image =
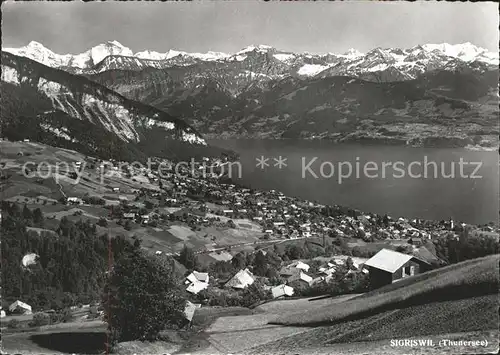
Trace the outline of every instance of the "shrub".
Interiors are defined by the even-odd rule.
[[[20,322],[16,319],[12,319],[7,323],[7,327],[10,329],[16,329],[20,328]]]
[[[39,312],[40,313],[35,313],[32,320],[29,324],[32,327],[38,327],[50,324],[51,319],[49,315],[45,313]]]
[[[124,229],[128,231],[130,231],[132,228],[130,220],[126,220],[125,224],[124,225]]]
[[[101,217],[97,223],[97,225],[101,226],[102,227],[107,227],[108,224],[106,219],[103,217]]]

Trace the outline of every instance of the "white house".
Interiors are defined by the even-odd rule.
[[[273,298],[277,298],[285,296],[292,296],[294,292],[293,288],[284,284],[281,284],[281,285],[274,287],[271,290]]]
[[[247,269],[243,269],[245,270],[241,270],[232,277],[225,285],[225,287],[232,287],[238,289],[243,289],[250,285],[254,283],[255,279],[252,273]]]
[[[186,289],[186,291],[193,294],[197,294],[201,291],[207,288],[208,288],[209,284],[208,283],[196,281],[190,284],[189,285]]]
[[[75,204],[83,204],[83,200],[81,198],[75,197],[68,197],[67,200],[68,203]]]
[[[209,281],[209,277],[208,273],[202,273],[197,271],[193,271],[192,273],[187,276],[187,280],[191,281],[189,282],[194,282],[198,281],[199,282],[203,282],[208,283]]]
[[[298,261],[295,266],[295,268],[303,270],[307,273],[310,267],[309,265],[300,261]]]
[[[293,273],[287,278],[287,282],[290,283],[296,281],[305,282],[309,287],[314,279],[310,276],[306,274],[301,270],[299,269],[295,269]]]
[[[292,263],[285,267],[285,269],[287,269],[291,270],[295,268],[296,269],[298,269],[308,272],[308,271],[310,267],[309,265],[301,261],[296,261]]]
[[[18,300],[14,302],[9,306],[9,311],[13,313],[30,314],[32,314],[32,307],[29,305],[21,301]]]
[[[189,274],[185,283],[189,285],[186,289],[186,291],[193,294],[197,294],[201,291],[209,287],[209,277],[208,273],[203,273],[195,271],[194,271],[190,274]]]

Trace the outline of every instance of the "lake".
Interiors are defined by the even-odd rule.
[[[268,190],[274,189],[288,195],[324,204],[337,204],[359,209],[366,212],[385,213],[395,217],[434,219],[438,220],[452,218],[457,221],[480,224],[499,220],[499,156],[497,151],[474,151],[458,148],[420,148],[401,146],[373,146],[349,144],[336,144],[325,141],[297,140],[210,140],[209,144],[233,150],[240,154],[240,167],[233,165],[231,173],[234,180],[253,188]],[[259,166],[255,166],[262,157],[268,160]],[[280,155],[283,163],[278,165]]]

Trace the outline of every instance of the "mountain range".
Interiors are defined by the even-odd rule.
[[[45,143],[70,148],[103,157],[130,160],[144,157],[144,154],[165,155],[175,158],[184,152],[198,150],[201,154],[209,150],[205,141],[198,132],[183,121],[151,106],[131,100],[105,87],[82,76],[71,74],[62,70],[51,68],[27,58],[16,56],[7,52],[2,52],[1,59],[1,126],[2,136],[11,139],[31,139]]]
[[[252,45],[232,54],[216,52],[192,53],[170,50],[164,53],[145,51],[135,53],[114,40],[97,46],[77,55],[58,55],[36,42],[30,42],[26,47],[2,49],[21,57],[26,57],[61,71],[72,73],[74,77],[85,78],[130,100],[153,107],[170,116],[178,117],[207,138],[320,138],[338,141],[364,141],[397,144],[463,146],[471,145],[494,146],[498,144],[498,55],[468,43],[454,45],[446,44],[424,44],[407,49],[391,48],[376,48],[364,54],[353,49],[343,54],[318,54],[286,52],[266,45]]]
[[[364,54],[354,49],[342,54],[328,53],[324,54],[296,53],[284,51],[265,45],[252,45],[232,54],[219,52],[191,53],[171,49],[164,53],[146,50],[135,53],[117,41],[110,41],[96,46],[82,53],[74,55],[70,54],[59,55],[37,42],[33,41],[26,46],[19,48],[3,48],[7,52],[32,59],[48,66],[81,73],[93,74],[113,69],[136,70],[148,67],[159,68],[166,68],[174,66],[185,66],[203,62],[215,62],[230,65],[239,62],[251,62],[253,58],[264,55],[282,69],[274,73],[263,73],[271,76],[282,75],[296,75],[300,77],[347,75],[359,77],[366,75],[369,79],[378,77],[369,73],[379,73],[378,78],[383,80],[383,73],[388,72],[392,73],[392,79],[411,79],[426,71],[434,69],[453,69],[465,63],[477,66],[499,66],[498,53],[493,53],[469,43],[451,45],[446,43],[420,45],[408,49],[392,48],[376,48]]]

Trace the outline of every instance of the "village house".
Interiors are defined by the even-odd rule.
[[[292,296],[294,292],[294,289],[291,287],[284,284],[281,284],[281,285],[271,288],[272,295],[274,299],[286,296]]]
[[[288,284],[295,282],[303,283],[305,286],[309,286],[312,284],[313,278],[302,271],[303,270],[298,269],[294,269],[291,273],[286,279]]]
[[[187,281],[186,279],[185,284],[189,284],[185,291],[192,293],[193,294],[197,294],[201,291],[205,289],[209,286],[209,277],[208,273],[203,273],[195,271],[192,272],[192,273],[187,276]]]
[[[398,281],[406,277],[410,277],[428,270],[430,266],[429,263],[414,256],[400,253],[389,249],[383,249],[363,264],[369,270],[370,287],[373,289]]]
[[[238,289],[243,289],[250,285],[254,283],[255,279],[253,274],[252,273],[252,272],[247,269],[244,269],[237,272],[227,283],[226,281],[225,287],[230,287]]]
[[[29,305],[21,301],[18,300],[14,302],[9,306],[9,311],[12,313],[25,314],[27,315],[32,314],[32,307]]]
[[[83,204],[83,200],[81,198],[75,197],[68,197],[67,199],[67,203],[71,204],[75,204],[78,205]]]

